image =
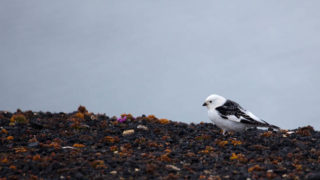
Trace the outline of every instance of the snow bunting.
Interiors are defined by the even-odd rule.
[[[279,127],[270,124],[254,115],[253,113],[244,109],[237,103],[227,99],[221,96],[213,94],[208,97],[202,105],[208,107],[208,116],[210,120],[214,123],[220,128],[222,129],[224,135],[226,131],[235,131],[240,132],[245,130],[250,127],[268,127],[276,129],[279,129]]]

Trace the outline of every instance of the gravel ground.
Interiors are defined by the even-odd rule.
[[[189,124],[171,121],[166,119],[159,119],[152,115],[147,116],[143,115],[135,118],[128,114],[123,114],[121,118],[109,117],[103,114],[96,114],[90,113],[81,105],[75,113],[59,113],[22,111],[18,110],[14,113],[0,111],[0,179],[136,179],[320,179],[320,133],[309,126],[289,131],[282,130],[277,132],[251,129],[241,134],[236,133],[223,136],[218,128],[210,123]]]

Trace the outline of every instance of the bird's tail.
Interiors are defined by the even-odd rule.
[[[280,130],[281,129],[277,126],[270,124],[263,120],[260,121],[263,121],[265,123],[265,127],[268,127],[274,129]]]

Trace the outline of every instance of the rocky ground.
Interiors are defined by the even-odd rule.
[[[289,131],[281,131],[277,132],[252,129],[242,134],[238,133],[223,136],[217,127],[210,123],[190,124],[170,121],[166,119],[159,119],[152,115],[133,118],[130,114],[124,114],[119,118],[98,114],[89,113],[84,107],[79,107],[78,111],[71,113],[47,113],[27,111],[23,112],[19,110],[14,113],[0,111],[0,179],[320,179],[320,132],[314,131],[312,127],[305,127]]]

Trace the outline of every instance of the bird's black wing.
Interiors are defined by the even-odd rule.
[[[228,100],[221,106],[216,108],[222,118],[232,120],[234,121],[252,125],[263,126],[269,126],[269,124],[262,120],[260,120],[264,122],[261,122],[257,119],[255,119],[245,112],[248,112],[244,109],[237,103],[233,101],[229,100]]]

